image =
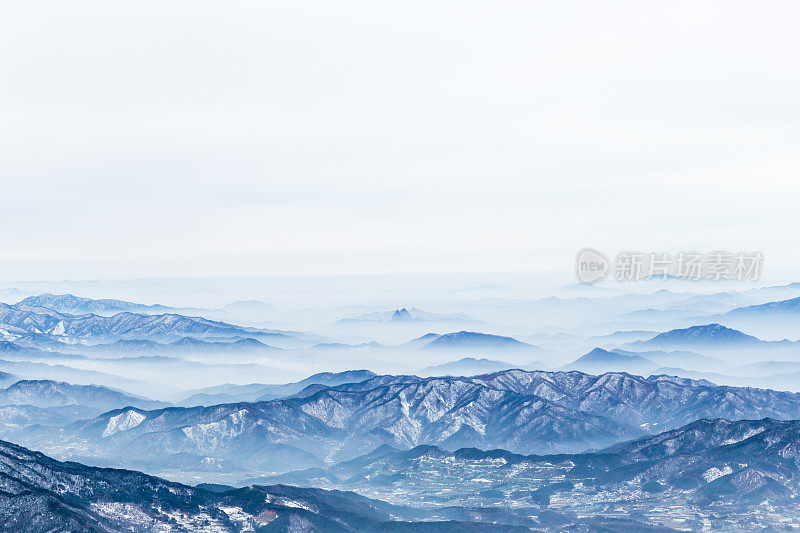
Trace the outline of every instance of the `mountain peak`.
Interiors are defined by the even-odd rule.
[[[610,351],[597,347],[568,365],[565,366],[566,369],[574,369],[592,372],[605,371],[641,371],[652,370],[656,365],[649,360],[634,353],[621,353],[614,351]]]
[[[518,347],[532,347],[513,338],[496,335],[467,331],[460,331],[442,335],[426,345],[430,347],[490,347],[495,346]]]
[[[516,367],[513,364],[502,361],[483,358],[465,357],[458,360],[452,361],[422,369],[420,373],[427,376],[462,375],[467,376],[501,371]]]
[[[394,311],[390,321],[409,321],[414,320],[410,313],[406,308],[402,308]]]
[[[660,334],[645,342],[657,344],[661,343],[680,344],[716,344],[755,343],[762,342],[758,338],[745,334],[738,330],[732,329],[717,323],[694,326],[682,329],[674,329]]]

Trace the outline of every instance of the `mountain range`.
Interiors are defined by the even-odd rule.
[[[113,343],[122,340],[145,340],[161,342],[173,342],[188,337],[214,340],[225,339],[264,339],[292,347],[320,341],[319,337],[310,336],[294,332],[286,332],[245,327],[217,321],[171,313],[167,314],[144,314],[125,311],[109,316],[91,314],[73,315],[42,307],[33,307],[22,303],[11,305],[0,303],[0,338],[25,346],[40,347],[52,350],[65,350],[69,345],[78,343],[87,344]]]
[[[680,351],[648,350],[635,352],[627,350],[617,349],[606,350],[601,348],[594,348],[589,352],[561,368],[565,370],[576,370],[588,373],[597,374],[608,372],[628,372],[646,376],[653,374],[667,374],[678,372],[682,375],[693,373],[724,371],[734,373],[735,367],[720,359],[689,351]],[[687,375],[683,377],[692,377]]]
[[[130,312],[148,314],[160,314],[177,312],[175,308],[161,305],[148,305],[113,299],[94,299],[79,297],[69,294],[52,294],[46,293],[28,297],[17,303],[21,306],[45,308],[62,313],[75,315],[92,314],[108,316],[122,312]]]
[[[450,449],[473,447],[484,449],[501,448],[517,453],[562,453],[596,449],[652,432],[677,427],[702,418],[800,418],[800,394],[758,389],[718,386],[708,382],[665,376],[641,377],[618,372],[595,376],[577,372],[534,372],[510,370],[480,376],[427,378],[386,375],[336,386],[309,385],[310,390],[282,400],[154,410],[123,408],[59,428],[29,428],[17,440],[58,455],[65,450],[78,455],[62,457],[91,457],[93,461],[113,465],[123,456],[126,464],[152,471],[166,467],[200,471],[223,466],[231,472],[279,471],[320,465],[326,460],[346,460],[386,444],[405,450],[424,443]]]
[[[777,317],[781,315],[787,315],[795,317],[800,316],[800,296],[796,298],[737,308],[728,312],[723,316],[730,317],[743,317],[751,319],[758,319],[766,317]]]
[[[16,303],[27,306],[46,308],[62,313],[77,315],[90,314],[109,316],[122,312],[131,312],[143,314],[188,314],[212,318],[239,318],[264,320],[265,316],[275,310],[274,306],[258,300],[248,300],[229,303],[218,309],[210,309],[194,307],[174,307],[157,304],[151,305],[137,303],[115,299],[95,299],[80,297],[70,294],[54,294],[46,293],[25,298]]]
[[[713,320],[732,327],[741,328],[746,328],[750,331],[756,332],[761,336],[776,338],[796,338],[797,327],[800,322],[800,297],[792,298],[736,308],[725,313],[714,316]]]
[[[437,336],[424,345],[425,349],[448,350],[460,351],[465,350],[480,350],[493,349],[512,350],[516,351],[523,350],[539,350],[537,346],[527,344],[510,337],[466,331],[460,331]]]
[[[162,343],[146,340],[121,340],[111,343],[76,347],[80,352],[90,354],[117,355],[179,355],[213,353],[220,354],[246,353],[253,354],[278,352],[282,349],[270,346],[252,338],[247,338],[223,342],[202,340],[191,337],[184,337],[178,340],[168,343]]]
[[[758,338],[743,333],[737,330],[714,323],[705,325],[694,326],[682,329],[677,329],[661,333],[646,341],[636,341],[633,345],[653,347],[715,347],[738,346],[753,346],[763,342]]]
[[[106,387],[91,385],[77,385],[49,380],[20,380],[0,391],[0,434],[7,437],[34,425],[50,427],[62,426],[79,419],[91,418],[113,409],[129,406],[145,409],[163,408],[168,404],[130,395]]]
[[[0,531],[116,530],[462,531],[477,530],[592,531],[743,530],[800,526],[800,394],[773,389],[797,390],[800,378],[800,342],[765,333],[773,325],[795,339],[800,285],[706,295],[675,290],[636,294],[600,287],[574,298],[488,298],[435,304],[416,295],[413,302],[446,310],[469,309],[470,314],[435,315],[413,307],[380,306],[378,292],[369,304],[344,306],[327,301],[281,310],[258,300],[237,302],[216,310],[181,308],[46,293],[0,307],[0,438],[19,444],[0,443]],[[267,318],[316,333],[264,329]],[[157,402],[125,391],[171,401]],[[791,299],[767,301],[777,293]],[[241,324],[226,317],[249,317]]]
[[[471,448],[449,451],[433,446],[419,446],[409,450],[398,450],[386,445],[357,458],[327,467],[287,473],[266,480],[310,486],[338,487],[390,498],[397,503],[427,501],[443,505],[478,505],[517,508],[541,506],[560,509],[570,506],[576,513],[599,513],[645,517],[657,523],[672,513],[692,529],[738,530],[750,520],[779,527],[783,520],[769,510],[780,506],[790,515],[800,507],[796,497],[800,490],[800,420],[783,421],[766,418],[757,420],[702,419],[676,429],[616,445],[596,452],[573,455],[521,455],[502,450],[482,450]],[[712,516],[726,519],[715,524],[709,521]],[[454,475],[461,480],[457,485],[451,482]]]
[[[151,409],[165,406],[164,402],[158,402],[130,395],[107,387],[91,385],[75,385],[68,383],[49,380],[20,380],[4,389],[0,389],[0,405],[30,405],[43,408],[77,406],[86,411],[94,411],[98,414],[119,407],[130,406],[145,409]]]
[[[472,531],[511,532],[529,531],[528,526],[542,526],[542,521],[508,512],[458,509],[431,511],[393,505],[347,492],[285,486],[252,486],[240,489],[218,486],[191,487],[134,471],[91,467],[73,462],[62,462],[5,441],[0,441],[0,530],[24,533],[59,531],[80,531],[89,533],[135,531],[147,532],[184,531],[234,532],[243,531],[376,532]]]
[[[29,334],[42,334],[60,338],[154,338],[162,339],[177,336],[193,335],[210,336],[252,335],[259,331],[197,317],[190,317],[174,314],[147,315],[129,312],[121,312],[108,317],[96,315],[72,315],[55,311],[42,307],[33,307],[22,304],[0,304],[0,324],[12,327]]]
[[[783,340],[767,341],[726,326],[716,323],[671,330],[657,335],[650,339],[637,341],[621,346],[628,350],[639,351],[662,350],[689,350],[723,357],[729,362],[745,363],[763,360],[766,356],[771,358],[776,355],[793,358],[800,357],[800,341]]]

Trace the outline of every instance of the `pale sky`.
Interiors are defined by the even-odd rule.
[[[768,264],[790,266],[800,261],[800,31],[800,5],[795,2],[593,2],[348,1],[34,2],[6,4],[0,24],[0,280],[432,271],[437,272],[571,268],[576,251],[588,245],[606,251],[759,250]]]

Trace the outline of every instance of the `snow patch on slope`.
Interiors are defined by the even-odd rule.
[[[128,430],[137,426],[146,419],[146,415],[133,410],[126,410],[124,412],[110,418],[108,424],[103,432],[102,437],[108,437],[120,431]]]

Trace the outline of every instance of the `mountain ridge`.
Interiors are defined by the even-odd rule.
[[[516,453],[564,453],[596,448],[712,416],[734,419],[765,417],[800,418],[800,394],[718,385],[708,382],[665,376],[642,377],[620,372],[593,376],[576,371],[560,372],[508,370],[473,377],[376,376],[365,380],[329,387],[309,384],[311,390],[286,399],[184,408],[172,407],[159,410],[124,409],[108,412],[94,419],[77,422],[59,432],[33,431],[23,441],[54,452],[80,442],[85,454],[107,461],[121,454],[142,464],[178,464],[201,470],[204,458],[213,457],[241,470],[320,465],[325,458],[342,459],[353,457],[384,444],[407,449],[425,443],[451,449],[464,447],[503,448]]]
[[[436,518],[437,514],[367,498],[352,492],[334,491],[280,485],[208,490],[172,482],[132,470],[99,468],[72,462],[62,462],[6,441],[0,441],[0,474],[3,478],[3,489],[0,493],[0,513],[3,517],[3,529],[28,533],[43,531],[75,531],[98,532],[194,530],[225,531],[329,531],[333,533],[359,531],[376,532],[399,527],[401,531],[427,531],[431,529],[422,520]],[[522,519],[508,512],[495,524],[480,522],[480,512],[461,521],[451,519],[459,512],[445,512],[444,516],[452,521],[440,523],[459,530],[513,532],[529,530],[513,524]]]

